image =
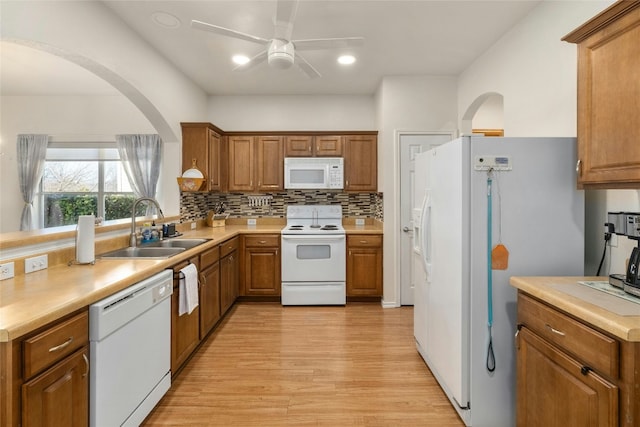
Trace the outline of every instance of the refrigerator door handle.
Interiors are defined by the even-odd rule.
[[[422,223],[420,229],[422,235],[420,239],[420,248],[422,256],[421,256],[426,274],[427,283],[430,283],[431,279],[431,244],[430,240],[431,224],[431,203],[430,190],[427,188],[422,207],[421,221]]]

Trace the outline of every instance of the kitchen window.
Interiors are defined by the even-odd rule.
[[[50,143],[47,149],[46,161],[40,188],[39,199],[40,226],[44,228],[76,224],[79,215],[88,215],[93,214],[106,220],[130,218],[132,205],[135,197],[119,157],[115,142],[111,143]],[[144,206],[142,206],[139,215],[144,215]]]

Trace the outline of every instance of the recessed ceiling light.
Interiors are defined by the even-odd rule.
[[[151,17],[152,21],[158,25],[166,28],[175,29],[179,28],[181,25],[181,21],[175,16],[166,12],[160,11],[152,13]]]
[[[244,55],[235,55],[231,58],[234,63],[239,65],[243,65],[247,64],[250,60],[250,58]]]
[[[356,60],[356,58],[352,55],[343,55],[338,58],[338,62],[343,65],[349,65],[353,64]]]

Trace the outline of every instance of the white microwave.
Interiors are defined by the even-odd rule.
[[[309,157],[288,157],[284,159],[284,173],[285,189],[343,189],[344,159],[339,157],[331,158]]]

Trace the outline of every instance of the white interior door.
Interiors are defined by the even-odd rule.
[[[415,155],[453,139],[453,132],[399,132],[398,137],[400,153],[400,214],[401,218],[398,242],[400,249],[400,274],[401,292],[400,299],[401,305],[414,305],[415,269],[420,267],[414,265],[413,246],[413,235],[412,212],[414,208],[420,208],[422,201],[420,196],[416,196],[415,173]]]

